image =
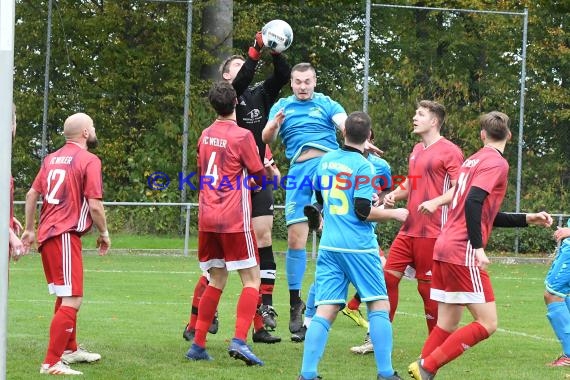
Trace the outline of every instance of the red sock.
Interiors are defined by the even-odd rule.
[[[191,311],[188,325],[187,329],[188,331],[195,330],[196,323],[198,314],[198,306],[200,302],[202,296],[205,290],[208,285],[208,281],[206,276],[201,276],[195,286],[192,300],[191,305]]]
[[[386,270],[384,273],[387,290],[390,306],[390,311],[389,315],[390,321],[393,321],[396,310],[398,305],[399,291],[398,287],[401,279]]]
[[[195,329],[194,343],[201,347],[205,347],[207,333],[216,311],[222,292],[223,291],[208,285],[202,295],[198,309],[198,314]]]
[[[423,347],[421,354],[421,358],[425,358],[428,356],[448,338],[451,334],[451,333],[442,329],[436,325],[431,332],[428,337]]]
[[[260,288],[260,294],[265,295],[272,295],[273,293],[274,288],[274,284],[271,284],[261,283]]]
[[[77,314],[77,310],[71,307],[65,306],[60,306],[57,312],[52,319],[50,329],[50,335],[47,353],[43,363],[51,366],[59,361],[68,343],[70,337],[74,329]]]
[[[357,310],[359,307],[361,303],[360,296],[359,298],[358,294],[357,292],[349,302],[348,301],[347,307],[352,310]]]
[[[264,328],[264,322],[262,316],[258,313],[256,312],[254,316],[253,321],[254,331],[258,331]],[[258,297],[258,301],[256,307],[258,310],[262,303],[262,296],[261,289],[260,287],[260,292]]]
[[[431,282],[418,280],[417,287],[419,293],[423,300],[426,322],[428,330],[428,335],[433,329],[437,323],[437,318],[438,306],[437,302],[430,298]]]
[[[66,347],[65,350],[69,350],[73,352],[77,350],[77,343],[76,339],[77,329],[77,318],[75,318],[74,323],[75,321],[73,331],[70,336]]]
[[[477,322],[473,322],[455,331],[437,348],[428,356],[423,359],[423,367],[430,372],[434,373],[440,368],[449,362],[460,356],[465,350],[472,347],[481,341],[489,337],[489,334],[483,326]]]
[[[245,341],[247,340],[247,334],[256,313],[256,307],[259,296],[259,290],[251,287],[244,287],[239,298],[237,305],[237,315],[235,329],[235,338]]]

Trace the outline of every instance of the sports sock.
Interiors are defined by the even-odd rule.
[[[315,288],[314,283],[312,283],[309,289],[307,296],[306,308],[305,313],[305,318],[311,318],[315,315],[316,311],[315,300]]]
[[[264,329],[264,322],[262,317],[257,313],[255,313],[253,319],[253,324],[254,332],[257,332],[263,329]]]
[[[306,249],[292,249],[288,248],[286,256],[286,270],[289,290],[297,290],[301,289],[302,282],[306,268]]]
[[[256,307],[256,311],[253,318],[253,323],[254,331],[256,332],[264,328],[264,322],[262,317],[257,311],[261,305],[262,300],[262,296],[263,295],[259,294],[257,303]]]
[[[399,291],[398,287],[401,279],[391,273],[387,271],[384,271],[384,274],[387,290],[390,306],[390,310],[389,315],[390,321],[393,321],[396,310],[398,305]]]
[[[206,336],[208,332],[208,329],[213,319],[222,293],[222,289],[217,289],[210,285],[208,285],[202,295],[198,307],[198,313],[195,328],[195,332],[194,343],[200,347],[205,348],[206,340]]]
[[[368,311],[369,325],[369,330],[370,338],[374,347],[374,355],[378,373],[383,377],[389,377],[394,374],[394,370],[392,366],[392,361],[391,357],[393,344],[392,325],[389,319],[389,315],[388,311],[382,310]]]
[[[437,302],[430,298],[431,285],[431,281],[424,281],[418,280],[417,284],[417,288],[419,293],[423,300],[426,322],[428,330],[428,334],[430,333],[437,323],[437,318],[438,306]]]
[[[187,329],[189,331],[195,330],[196,323],[198,315],[198,306],[200,302],[202,296],[205,290],[208,285],[208,281],[206,276],[202,275],[199,279],[195,286],[191,303],[191,310],[190,317]]]
[[[428,356],[448,338],[452,334],[436,325],[431,332],[423,346],[421,354],[421,358],[424,358]]]
[[[68,350],[73,352],[77,350],[78,346],[76,338],[77,334],[77,317],[76,319],[75,317],[74,322],[73,330],[70,336],[67,344],[65,350]]]
[[[567,306],[564,302],[554,302],[547,305],[547,317],[562,347],[563,352],[566,356],[570,356],[570,312]]]
[[[297,290],[289,290],[290,301],[290,305],[292,306],[297,304],[301,302],[302,301],[300,295],[300,289],[295,289]]]
[[[276,265],[272,248],[272,246],[258,248],[260,259],[260,271],[261,279],[260,292],[262,296],[262,303],[266,305],[272,305],[272,296],[274,288],[276,275]]]
[[[236,321],[234,338],[246,341],[248,332],[256,313],[257,304],[259,296],[259,290],[252,287],[244,287],[241,293],[237,304]]]
[[[316,315],[312,320],[311,326],[307,331],[304,344],[301,374],[305,379],[313,379],[317,377],[318,373],[317,367],[322,356],[327,342],[330,328],[330,322],[324,318]]]
[[[460,356],[466,350],[472,347],[481,341],[489,337],[489,334],[485,328],[478,322],[473,322],[455,331],[437,348],[428,356],[423,359],[422,366],[429,372],[434,373],[440,368],[449,362]]]
[[[360,295],[357,293],[356,292],[352,299],[348,302],[347,307],[352,310],[357,310],[359,307],[361,303]]]
[[[68,306],[60,306],[52,319],[50,329],[50,335],[47,353],[43,363],[51,366],[59,361],[67,345],[74,328],[77,315],[77,310]]]

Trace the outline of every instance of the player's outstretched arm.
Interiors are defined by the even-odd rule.
[[[287,61],[282,55],[281,53],[272,52],[271,53],[273,65],[273,73],[263,82],[263,86],[267,95],[267,99],[270,107],[276,101],[280,91],[283,87],[289,83],[290,77],[291,67]]]
[[[366,219],[368,221],[378,222],[383,221],[390,220],[394,220],[398,221],[402,223],[406,220],[409,214],[408,210],[404,208],[389,209],[385,209],[377,207],[373,207],[370,209],[370,213]]]
[[[262,132],[262,139],[264,143],[268,144],[273,142],[276,138],[282,123],[285,118],[284,110],[282,109],[276,113],[274,118],[267,123]]]

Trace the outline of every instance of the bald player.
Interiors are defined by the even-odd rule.
[[[102,200],[103,191],[101,165],[100,159],[88,151],[98,146],[93,119],[84,113],[77,113],[68,117],[64,124],[65,145],[55,152],[46,156],[39,172],[26,196],[25,214],[26,218],[25,229],[22,239],[26,252],[37,241],[50,294],[56,294],[55,311],[50,328],[47,353],[40,368],[40,373],[52,375],[81,375],[82,372],[71,369],[68,365],[73,363],[98,361],[102,356],[86,350],[78,345],[76,339],[76,328],[77,314],[81,306],[83,293],[83,272],[81,236],[90,230],[94,223],[100,233],[97,240],[100,255],[105,255],[111,246]],[[36,204],[41,195],[43,199],[37,235],[37,240],[34,228],[35,224]]]

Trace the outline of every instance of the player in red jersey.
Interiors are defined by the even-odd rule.
[[[449,220],[437,240],[434,249],[433,276],[431,294],[432,299],[438,302],[438,317],[437,324],[430,334],[422,350],[421,359],[411,364],[408,370],[411,376],[417,380],[432,379],[439,368],[461,355],[464,351],[490,336],[497,328],[497,311],[492,286],[486,270],[490,262],[484,251],[493,226],[510,227],[524,227],[530,224],[549,226],[553,223],[551,216],[545,212],[524,214],[507,214],[498,212],[506,192],[509,166],[503,155],[506,144],[511,136],[508,116],[503,113],[494,111],[480,117],[481,130],[480,135],[485,146],[466,160],[462,165],[450,206]],[[458,328],[465,306],[473,316],[474,321],[464,327]]]
[[[93,223],[99,231],[97,242],[100,255],[105,255],[111,245],[102,201],[103,191],[100,159],[87,150],[97,147],[97,140],[93,120],[85,113],[77,113],[67,118],[64,124],[65,145],[55,152],[45,157],[42,166],[26,196],[25,214],[26,218],[25,231],[21,239],[27,251],[36,240],[34,229],[36,205],[39,197],[43,197],[37,236],[38,243],[49,291],[57,296],[55,310],[50,329],[50,336],[47,353],[40,370],[41,374],[78,375],[83,373],[69,368],[68,364],[80,362],[93,362],[102,358],[99,354],[88,352],[78,345],[76,339],[77,314],[81,306],[83,293],[83,270],[81,236],[90,230]]]
[[[263,365],[262,361],[254,355],[245,342],[256,311],[259,294],[260,279],[259,258],[251,218],[251,188],[248,184],[249,177],[261,186],[265,169],[259,158],[252,132],[237,126],[235,109],[237,102],[236,92],[230,83],[218,82],[210,90],[208,97],[218,116],[217,120],[203,131],[198,143],[198,169],[200,184],[198,225],[199,231],[198,253],[201,269],[210,273],[210,281],[203,294],[199,303],[194,342],[186,354],[188,360],[212,360],[205,348],[207,332],[216,310],[228,276],[228,271],[238,270],[243,286],[237,306],[237,317],[235,333],[228,349],[230,356],[242,360],[249,365]]]
[[[269,146],[263,143],[261,133],[267,121],[267,116],[282,87],[289,82],[290,74],[290,67],[283,55],[274,52],[270,53],[274,71],[262,81],[254,84],[254,77],[264,46],[261,36],[261,32],[257,32],[253,44],[249,49],[247,56],[233,55],[224,60],[220,67],[221,79],[230,82],[236,91],[238,98],[238,104],[236,108],[236,120],[239,126],[252,132],[258,148],[260,160],[265,163],[268,157],[272,158]],[[252,221],[260,258],[261,281],[259,306],[254,321],[253,341],[261,343],[276,343],[281,341],[280,337],[273,335],[268,331],[275,331],[277,313],[273,306],[273,300],[272,296],[276,277],[276,265],[272,245],[272,234],[274,207],[274,201],[273,192],[278,186],[269,185],[252,193]],[[207,275],[202,275],[193,290],[192,305],[189,321],[183,332],[183,338],[188,341],[192,341],[195,333],[195,325],[197,317],[199,301],[208,282]],[[280,176],[279,169],[272,163],[266,165],[269,179]],[[208,331],[215,334],[218,330],[217,312]]]
[[[398,304],[398,289],[399,283],[408,266],[414,267],[418,291],[423,300],[428,332],[432,329],[437,319],[437,304],[430,299],[430,284],[433,246],[447,218],[447,205],[451,201],[452,189],[456,182],[463,157],[460,148],[442,136],[440,132],[445,119],[445,106],[433,101],[423,100],[418,103],[413,122],[413,133],[421,137],[421,141],[415,145],[409,157],[408,177],[402,184],[384,198],[384,204],[388,207],[393,207],[396,201],[406,199],[409,215],[391,246],[384,271],[390,304],[390,319],[393,320]]]

